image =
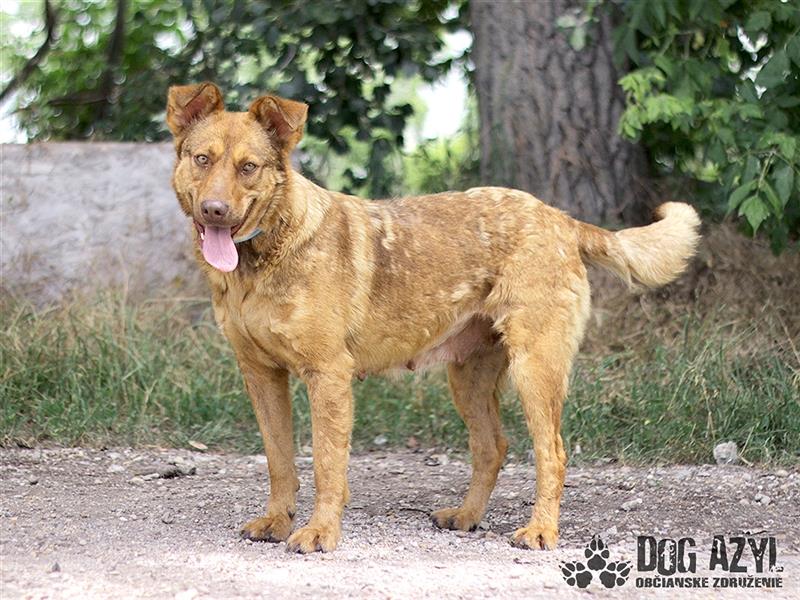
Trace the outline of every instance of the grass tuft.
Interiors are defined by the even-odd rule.
[[[129,303],[117,295],[103,295],[90,302],[78,302],[45,311],[18,302],[0,305],[0,442],[7,444],[183,446],[190,440],[202,441],[214,449],[261,452],[260,436],[231,351],[213,322],[207,299],[191,299]],[[746,460],[763,463],[797,463],[800,449],[800,366],[795,355],[779,346],[752,348],[753,328],[732,333],[726,326],[687,320],[679,340],[650,339],[614,354],[579,357],[564,412],[564,437],[573,461],[608,458],[629,462],[710,462],[715,443],[736,440]],[[389,445],[403,445],[412,435],[419,443],[467,450],[467,433],[449,399],[446,378],[441,370],[390,379],[371,377],[353,384],[357,402],[354,448],[371,448],[376,436],[386,436]],[[502,396],[504,426],[516,457],[525,457],[530,444],[522,411],[513,391]],[[310,443],[310,421],[304,385],[292,381],[297,447]]]

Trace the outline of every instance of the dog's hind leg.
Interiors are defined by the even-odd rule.
[[[517,387],[533,442],[536,465],[536,493],[534,509],[529,524],[513,533],[512,542],[519,547],[553,549],[557,543],[560,503],[564,484],[567,457],[563,447],[560,430],[561,410],[567,390],[569,375],[584,321],[580,310],[573,312],[553,310],[545,320],[540,315],[518,314],[509,317],[504,326],[510,361],[510,370]]]
[[[506,350],[499,345],[472,356],[462,363],[451,363],[448,368],[448,378],[455,405],[469,432],[469,443],[472,459],[472,476],[468,491],[460,507],[437,510],[431,516],[433,523],[440,528],[464,530],[475,530],[483,516],[505,456],[508,444],[501,430],[499,414],[499,388],[507,366]]]

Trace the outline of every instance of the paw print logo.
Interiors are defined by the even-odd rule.
[[[605,587],[610,589],[624,585],[628,580],[631,570],[631,561],[610,561],[610,553],[607,546],[599,536],[595,535],[584,550],[584,555],[587,560],[585,564],[578,561],[561,563],[560,568],[565,582],[570,586],[582,588],[587,588],[597,573],[599,582]]]
[[[608,589],[621,586],[625,584],[629,576],[631,568],[629,561],[622,561],[618,562],[612,561],[607,564],[605,568],[600,573],[599,578],[601,583]]]
[[[606,545],[598,535],[595,535],[587,546],[584,552],[586,558],[588,559],[587,564],[592,571],[601,571],[606,565],[610,555]]]
[[[579,562],[566,562],[561,564],[562,576],[567,584],[574,587],[585,588],[591,583],[593,576],[583,563]]]

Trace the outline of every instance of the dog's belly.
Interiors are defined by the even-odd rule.
[[[472,314],[458,321],[424,348],[396,353],[388,349],[379,354],[387,359],[375,364],[362,365],[356,374],[362,379],[367,373],[378,373],[395,372],[399,370],[422,370],[439,364],[462,363],[473,356],[500,343],[500,336],[492,327],[492,321],[485,315]]]
[[[446,333],[444,337],[432,347],[413,357],[406,365],[410,370],[421,369],[439,364],[452,362],[461,363],[481,350],[492,346],[499,342],[499,336],[492,328],[492,324],[488,317],[475,315],[471,317],[462,324],[460,323]]]

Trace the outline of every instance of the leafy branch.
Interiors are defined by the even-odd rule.
[[[58,14],[53,8],[49,0],[45,0],[44,5],[45,39],[36,52],[24,65],[20,71],[14,76],[0,93],[0,103],[1,103],[28,80],[28,79],[48,53],[56,39],[56,30],[58,19]]]

